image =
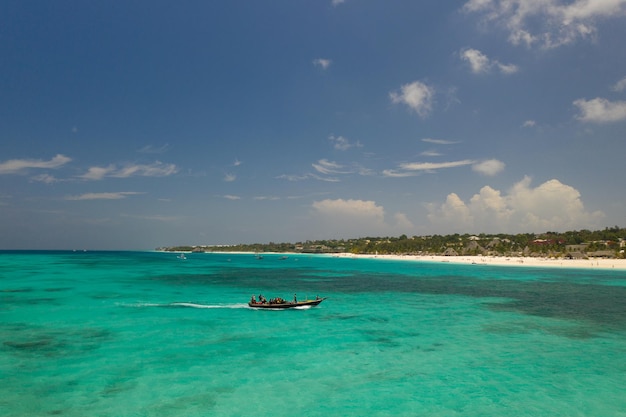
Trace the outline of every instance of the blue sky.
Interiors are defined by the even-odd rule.
[[[5,1],[0,4],[0,249],[149,249],[164,245],[302,241],[312,239],[462,233],[539,232],[626,226],[625,155],[626,147],[626,0],[474,0],[453,2],[429,1],[336,0],[91,2],[65,1]]]

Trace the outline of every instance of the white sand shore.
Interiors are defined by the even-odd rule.
[[[346,253],[329,255],[336,257],[359,258],[363,258],[427,262],[441,262],[458,264],[475,265],[510,266],[535,267],[549,267],[570,268],[593,269],[605,269],[626,270],[626,259],[590,259],[586,260],[580,259],[563,259],[524,257],[504,257],[482,256],[423,256],[401,255],[357,255]]]

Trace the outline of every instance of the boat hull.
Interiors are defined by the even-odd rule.
[[[322,298],[315,300],[308,300],[297,302],[275,303],[254,303],[250,302],[248,303],[249,307],[257,309],[287,309],[301,307],[313,307],[318,305],[327,298]]]

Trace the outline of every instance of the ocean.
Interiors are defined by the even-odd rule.
[[[0,416],[245,416],[435,416],[440,417],[535,416],[626,416],[626,276],[625,271],[514,267],[368,259],[335,258],[331,256],[291,254],[286,258],[266,253],[261,260],[251,254],[187,254],[187,259],[160,252],[34,252],[0,251]],[[246,306],[252,294],[268,297],[299,298],[329,297],[317,307],[303,310],[263,311]]]

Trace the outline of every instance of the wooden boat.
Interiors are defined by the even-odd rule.
[[[322,298],[317,298],[313,300],[308,300],[293,302],[295,301],[288,301],[282,300],[279,302],[253,302],[251,301],[248,303],[249,307],[259,309],[285,309],[301,307],[313,307],[319,305],[326,297]]]

